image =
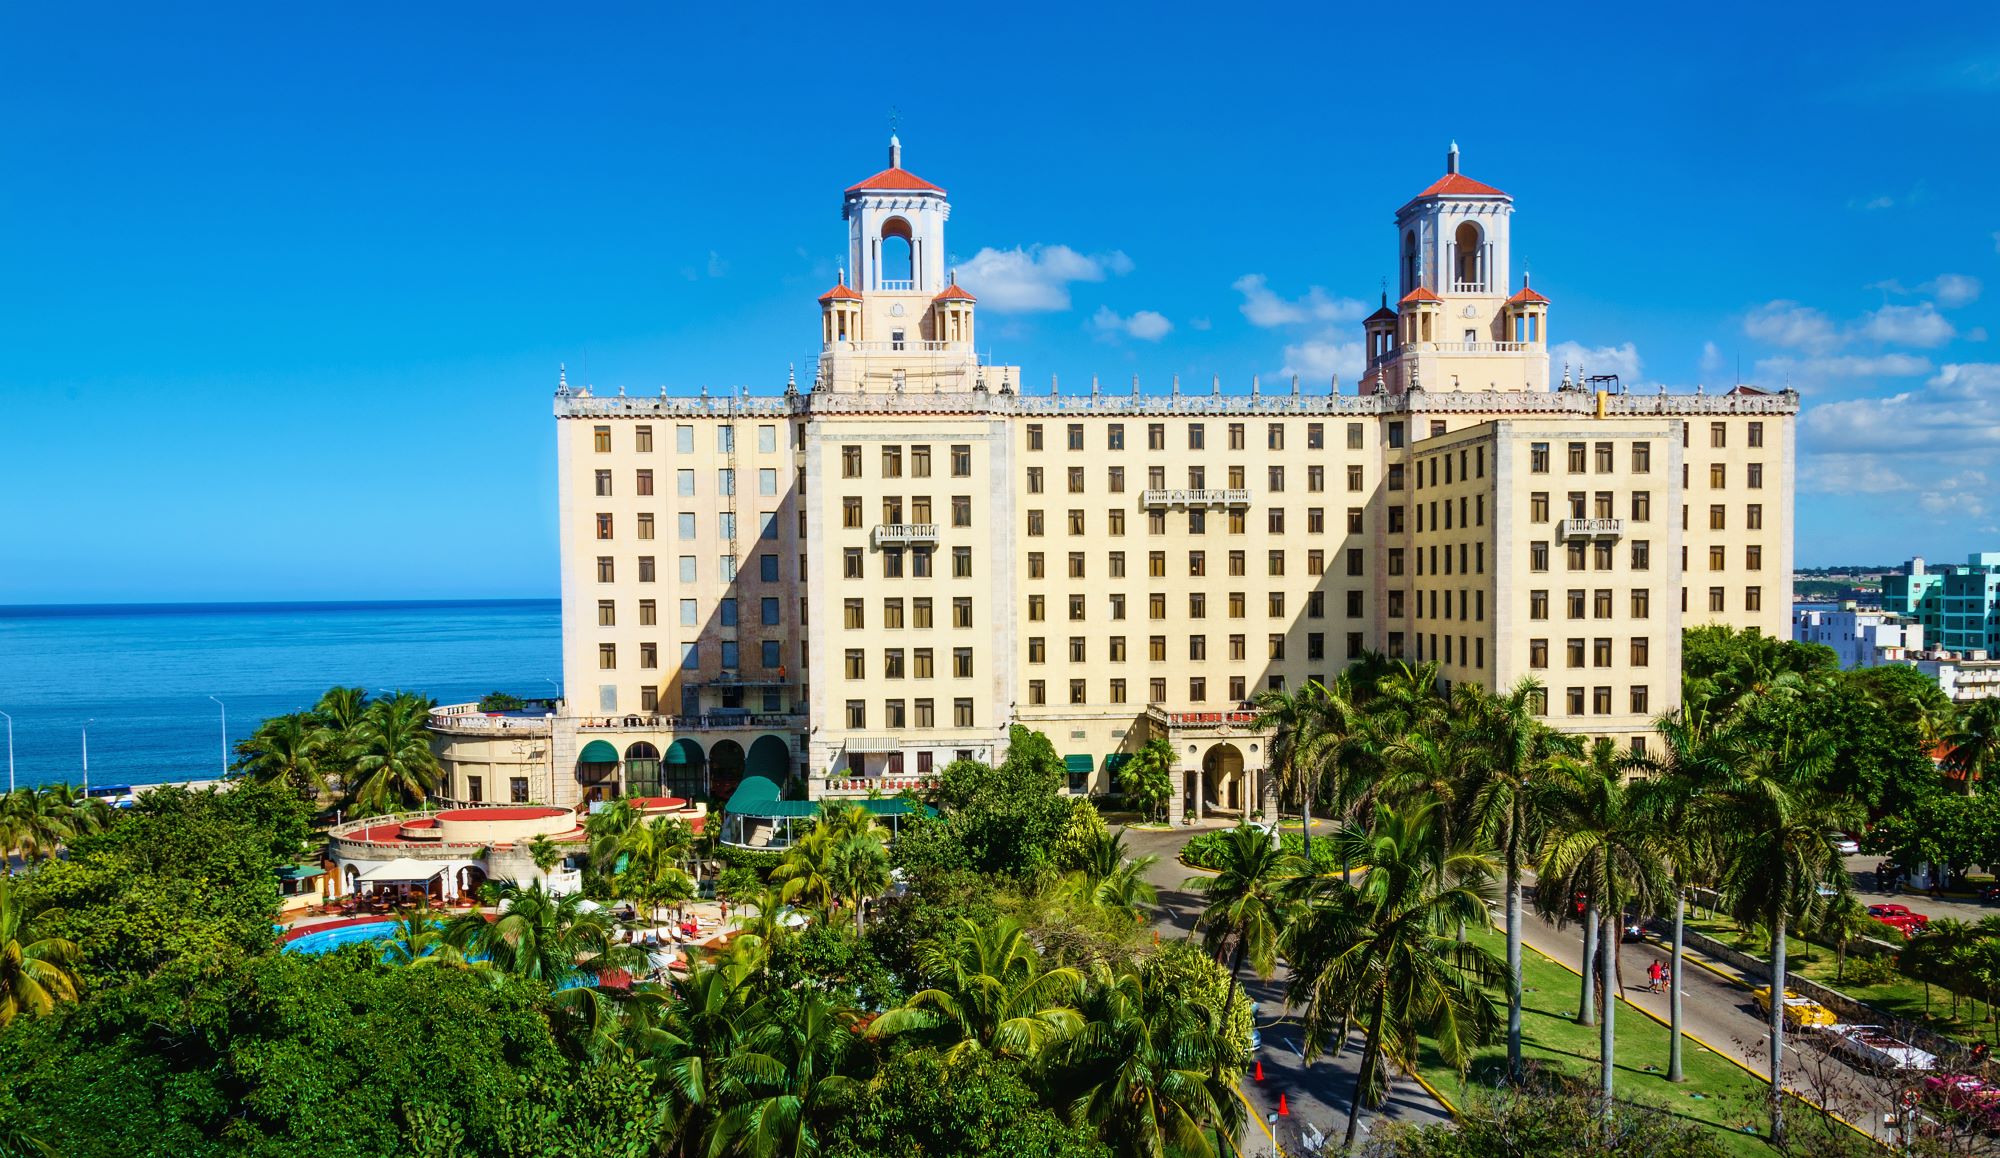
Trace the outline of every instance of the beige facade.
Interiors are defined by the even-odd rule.
[[[1546,297],[1508,288],[1510,197],[1458,173],[1455,148],[1440,179],[1397,213],[1402,298],[1363,322],[1370,358],[1356,392],[1327,386],[1153,391],[1027,392],[1019,368],[981,364],[972,343],[975,302],[943,265],[944,191],[892,164],[846,192],[850,264],[820,302],[822,351],[811,385],[755,397],[606,397],[560,385],[556,405],[563,566],[565,699],[533,799],[567,803],[653,789],[726,793],[745,772],[800,779],[814,798],[917,787],[958,754],[997,760],[1012,722],[1043,730],[1072,764],[1074,790],[1109,790],[1116,761],[1156,734],[1173,740],[1186,780],[1174,814],[1265,809],[1263,745],[1243,708],[1259,690],[1330,678],[1364,650],[1440,662],[1443,680],[1506,687],[1527,676],[1543,682],[1552,724],[1631,745],[1676,701],[1682,623],[1724,622],[1781,636],[1788,624],[1795,394],[1631,394],[1614,380],[1549,375]]]

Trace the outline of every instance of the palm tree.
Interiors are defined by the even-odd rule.
[[[870,1036],[890,1036],[913,1031],[936,1030],[952,1042],[945,1055],[953,1061],[979,1049],[1030,1062],[1051,1045],[1073,1036],[1083,1024],[1074,1002],[1082,985],[1082,974],[1070,967],[1046,968],[1021,924],[1007,917],[987,925],[962,917],[950,937],[922,945],[917,955],[919,967],[931,980],[931,986],[911,995],[901,1006],[883,1013],[868,1027]]]
[[[824,808],[819,824],[830,828],[831,841],[827,849],[826,876],[836,901],[842,899],[853,906],[856,932],[860,933],[867,903],[888,890],[891,880],[886,831],[867,809],[858,804]]]
[[[1976,700],[1961,714],[1957,724],[1945,740],[1944,767],[1964,779],[1966,791],[1971,791],[1974,780],[1991,781],[1991,777],[2000,773],[2000,698]]]
[[[499,887],[503,912],[491,922],[478,908],[456,917],[445,928],[446,943],[469,956],[486,958],[497,971],[543,981],[554,988],[598,985],[606,973],[614,969],[631,969],[642,956],[633,946],[614,944],[612,922],[601,909],[586,909],[580,893],[554,897],[538,881],[525,887],[510,882]]]
[[[1159,860],[1155,854],[1134,858],[1128,855],[1122,832],[1098,831],[1084,850],[1082,865],[1064,879],[1063,888],[1080,902],[1108,912],[1121,913],[1135,922],[1142,921],[1146,910],[1157,900],[1157,891],[1144,875]]]
[[[1252,727],[1271,731],[1267,747],[1267,763],[1276,792],[1299,800],[1303,858],[1311,865],[1311,816],[1313,797],[1318,786],[1318,767],[1315,759],[1318,740],[1316,729],[1321,715],[1317,701],[1323,690],[1319,681],[1308,681],[1295,692],[1280,688],[1262,690],[1251,701],[1258,713]]]
[[[1539,854],[1538,881],[1562,885],[1565,892],[1582,891],[1596,899],[1601,950],[1600,1083],[1603,1116],[1608,1123],[1614,1109],[1616,972],[1622,917],[1627,900],[1642,909],[1667,893],[1671,874],[1658,834],[1656,817],[1643,806],[1644,790],[1627,781],[1632,761],[1620,755],[1612,741],[1601,737],[1593,744],[1588,761],[1558,760],[1537,794],[1537,804],[1547,826]]]
[[[1476,943],[1455,939],[1454,928],[1460,921],[1485,921],[1492,860],[1481,852],[1437,850],[1436,803],[1418,803],[1401,810],[1378,804],[1371,831],[1347,824],[1336,837],[1346,855],[1368,866],[1357,886],[1329,881],[1282,940],[1294,970],[1288,1000],[1304,1008],[1307,1054],[1322,1053],[1333,1029],[1360,1018],[1366,1031],[1355,1098],[1349,1110],[1345,1146],[1353,1148],[1362,1103],[1386,1096],[1385,1061],[1407,1072],[1416,1066],[1420,1034],[1430,1034],[1442,1059],[1463,1070],[1474,1047],[1488,1040],[1499,1019],[1483,986],[1500,982],[1505,962]]]
[[[42,934],[36,926],[36,915],[29,914],[12,881],[0,877],[0,1026],[7,1025],[23,1012],[41,1016],[51,1013],[57,1004],[77,1001],[81,984],[76,969],[80,951],[74,941]]]
[[[1788,733],[1732,743],[1730,780],[1703,798],[1705,819],[1728,841],[1717,889],[1737,921],[1747,927],[1763,925],[1772,933],[1770,1033],[1770,1142],[1784,1145],[1783,1092],[1784,1001],[1776,999],[1784,991],[1788,924],[1795,913],[1810,924],[1826,902],[1818,887],[1827,886],[1834,896],[1852,887],[1842,860],[1829,841],[1829,831],[1848,831],[1862,819],[1859,804],[1828,796],[1817,787],[1832,759],[1833,745],[1825,733]]]
[[[1476,684],[1465,683],[1465,722],[1480,759],[1475,763],[1470,805],[1475,825],[1482,839],[1500,850],[1504,874],[1506,959],[1508,994],[1507,1038],[1509,1079],[1518,1082],[1522,1076],[1522,869],[1524,856],[1534,839],[1534,798],[1537,784],[1553,755],[1574,753],[1574,740],[1553,731],[1539,720],[1546,706],[1546,689],[1529,677],[1502,694],[1487,693]]]
[[[1259,978],[1268,979],[1274,970],[1279,940],[1289,922],[1293,905],[1288,891],[1302,872],[1299,862],[1254,826],[1241,826],[1227,832],[1221,845],[1218,875],[1190,877],[1183,886],[1202,893],[1208,901],[1196,924],[1208,952],[1221,962],[1227,953],[1231,986],[1221,1012],[1221,1024],[1228,1026],[1243,966],[1247,963]]]
[[[1880,923],[1868,913],[1866,905],[1858,898],[1844,893],[1828,902],[1815,925],[1818,935],[1833,945],[1836,953],[1836,984],[1844,980],[1844,967],[1848,948],[1853,942],[1872,935],[1880,929]]]
[[[1164,818],[1164,812],[1173,794],[1173,769],[1176,757],[1172,744],[1163,738],[1156,737],[1146,743],[1118,770],[1117,777],[1120,789],[1129,803],[1148,821]]]
[[[237,744],[232,773],[262,785],[285,785],[305,796],[317,800],[328,790],[329,784],[320,760],[329,743],[329,733],[306,714],[295,713],[271,717],[263,722],[253,734]]]
[[[1673,877],[1673,911],[1670,954],[1669,1022],[1670,1039],[1667,1081],[1683,1082],[1682,978],[1686,897],[1690,885],[1714,880],[1718,855],[1717,835],[1697,817],[1703,793],[1725,782],[1730,774],[1728,742],[1715,731],[1711,710],[1712,684],[1684,677],[1682,705],[1655,721],[1655,730],[1662,742],[1662,753],[1644,758],[1638,765],[1651,773],[1642,806],[1654,816]]]
[[[666,1142],[679,1144],[661,1147],[696,1154],[716,1113],[723,1067],[742,1045],[751,1025],[744,1012],[749,1003],[748,970],[734,961],[710,965],[693,963],[688,975],[671,981],[671,998],[663,1004],[660,1023],[636,1026],[635,1046],[664,1095]]]
[[[365,811],[393,812],[399,805],[424,802],[437,784],[441,771],[431,744],[427,726],[430,703],[421,697],[401,694],[371,705],[360,724],[352,747],[356,805]]]
[[[545,876],[567,857],[567,851],[547,835],[543,834],[535,836],[526,846],[531,859],[541,873]]]
[[[1081,1088],[1068,1109],[1077,1120],[1088,1123],[1121,1155],[1150,1158],[1161,1155],[1206,1156],[1217,1153],[1207,1131],[1213,1128],[1233,1137],[1243,1123],[1243,1105],[1234,1093],[1233,1083],[1222,1078],[1222,1065],[1230,1049],[1226,1039],[1227,1015],[1220,1018],[1201,1005],[1179,1002],[1156,990],[1149,992],[1140,973],[1129,968],[1114,974],[1101,965],[1092,987],[1090,1020],[1060,1049],[1065,1088]]]
[[[371,705],[364,688],[335,686],[324,693],[309,714],[314,724],[324,734],[321,762],[331,784],[335,784],[342,793],[347,792],[354,782],[353,754],[363,721]]]
[[[54,793],[45,788],[24,787],[0,796],[0,855],[4,855],[11,873],[12,855],[19,854],[25,862],[51,857],[72,836],[67,807]]]
[[[621,798],[585,819],[589,868],[602,877],[615,874],[628,850],[629,834],[644,823],[642,816],[631,802]]]
[[[817,994],[808,993],[779,1007],[771,997],[759,1002],[741,1015],[753,1027],[719,1069],[719,1093],[732,1104],[712,1121],[705,1148],[708,1155],[740,1154],[755,1158],[806,1158],[820,1152],[817,1128],[865,1092],[866,1084],[839,1072],[846,1056],[856,1048],[853,1013],[833,1007]]]

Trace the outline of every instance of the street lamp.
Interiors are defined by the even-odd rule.
[[[83,788],[85,796],[89,795],[88,741],[87,732],[88,724],[94,722],[94,718],[85,720],[81,726],[82,738],[82,760]]]
[[[10,714],[0,711],[0,717],[5,717],[7,722],[8,748],[9,789],[10,795],[15,789],[15,778],[13,740],[13,721]]]
[[[209,695],[210,699],[218,704],[221,710],[221,776],[226,779],[228,772],[228,748],[226,704],[214,695]]]

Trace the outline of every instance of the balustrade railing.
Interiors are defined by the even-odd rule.
[[[934,522],[905,524],[880,524],[875,527],[873,533],[874,542],[878,545],[885,544],[935,542],[938,538],[938,524]]]
[[[1590,538],[1621,538],[1623,531],[1623,520],[1618,518],[1594,517],[1590,518],[1570,518],[1562,520],[1558,527],[1558,539]]]
[[[1250,491],[1246,488],[1205,488],[1201,489],[1149,489],[1142,492],[1141,501],[1144,507],[1247,506],[1250,501]]]

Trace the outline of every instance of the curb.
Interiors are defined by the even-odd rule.
[[[1277,1144],[1274,1133],[1269,1124],[1249,1101],[1241,1086],[1240,1078],[1232,1083],[1232,1088],[1250,1116],[1266,1134],[1276,1151]]]

